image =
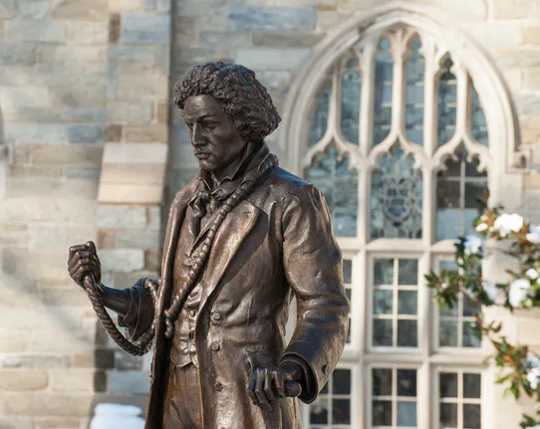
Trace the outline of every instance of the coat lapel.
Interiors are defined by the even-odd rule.
[[[205,278],[207,286],[204,290],[204,294],[201,299],[201,304],[200,308],[203,308],[207,299],[216,288],[240,246],[253,228],[260,213],[259,209],[252,204],[248,200],[244,200],[228,214],[221,225],[216,235],[207,264],[207,272]]]

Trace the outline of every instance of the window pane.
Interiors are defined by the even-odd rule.
[[[332,423],[337,424],[351,424],[350,417],[350,399],[333,399],[332,404]]]
[[[437,176],[437,240],[453,239],[473,231],[473,222],[483,209],[483,202],[487,194],[487,174],[478,172],[479,159],[469,160],[465,148],[460,145],[455,154],[455,159],[450,159],[445,162],[446,169],[439,172]]]
[[[408,396],[415,397],[417,393],[417,371],[414,369],[397,369],[397,392],[398,396]]]
[[[464,398],[481,398],[481,378],[480,374],[468,373],[463,373],[463,382]]]
[[[457,373],[446,373],[442,372],[439,374],[440,386],[440,398],[457,398],[458,384]]]
[[[463,316],[468,317],[474,317],[479,314],[481,308],[479,304],[472,300],[466,295],[463,295]]]
[[[336,369],[333,373],[332,377],[333,383],[333,390],[332,388],[334,394],[351,394],[351,371],[348,369]]]
[[[489,141],[488,136],[487,124],[485,114],[483,109],[477,92],[473,84],[470,85],[471,91],[471,133],[474,139],[481,144],[487,146]]]
[[[333,214],[333,219],[334,231],[337,236],[356,236],[357,202],[358,172],[354,169],[350,169],[349,158],[339,154],[335,146],[330,146],[324,153],[320,153],[315,156],[313,160],[312,165],[305,170],[304,176],[324,194],[327,202]]]
[[[380,42],[375,58],[375,74],[374,97],[374,112],[373,135],[373,146],[380,143],[390,134],[392,115],[392,98],[393,76],[393,60],[391,52],[389,40],[384,37]]]
[[[458,411],[457,404],[445,403],[440,403],[440,426],[444,428],[458,428],[458,418],[457,413]]]
[[[370,202],[371,238],[421,238],[422,234],[422,173],[414,168],[414,159],[411,155],[407,155],[399,145],[394,145],[392,149],[381,157],[372,176]]]
[[[393,285],[393,259],[376,259],[374,263],[374,285]]]
[[[421,51],[421,43],[419,37],[415,37],[411,43],[409,49],[409,57],[405,65],[405,100],[406,104],[405,109],[405,120],[406,136],[413,142],[417,144],[423,144],[424,100],[425,61]]]
[[[457,328],[458,322],[450,320],[441,320],[439,328],[439,347],[458,347],[458,332]]]
[[[309,406],[310,412],[310,423],[321,424],[328,424],[328,402],[327,398],[323,397],[319,397]]]
[[[416,427],[417,421],[416,402],[402,402],[398,401],[397,406],[397,427]]]
[[[352,261],[349,259],[344,259],[343,262],[343,277],[344,283],[350,284],[351,282],[352,268]]]
[[[341,129],[344,136],[350,143],[358,144],[359,134],[359,116],[361,92],[361,75],[359,68],[358,58],[356,56],[349,60],[345,66],[341,76],[341,92],[340,96],[341,102]]]
[[[469,321],[463,323],[463,347],[471,347],[476,348],[481,346],[481,336],[479,331],[476,326],[475,322],[467,322]]]
[[[463,404],[463,411],[464,429],[481,429],[481,408],[479,404]]]
[[[393,337],[392,320],[385,320],[375,319],[373,322],[373,330],[374,328],[373,337],[373,346],[393,346]]]
[[[398,283],[401,285],[417,285],[418,281],[418,259],[399,259],[399,276]]]
[[[398,347],[417,347],[417,320],[398,320]]]
[[[392,393],[392,369],[377,368],[373,368],[372,372],[373,396],[390,396]]]
[[[392,425],[392,403],[389,401],[373,401],[372,422],[373,426],[388,426]]]
[[[399,291],[398,300],[398,310],[399,314],[406,315],[417,315],[417,291]]]
[[[373,293],[373,312],[375,315],[384,314],[392,314],[392,309],[393,293],[391,290],[375,289]]]
[[[309,128],[309,134],[308,145],[312,146],[319,142],[327,131],[329,107],[332,83],[330,79],[327,79],[323,84],[319,92],[315,98],[315,107],[311,117]]]
[[[454,135],[456,130],[457,108],[457,80],[455,76],[451,71],[453,64],[450,58],[448,59],[443,66],[439,81],[438,90],[438,144],[442,145],[450,141]]]

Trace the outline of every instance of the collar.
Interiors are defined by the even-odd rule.
[[[222,201],[228,197],[245,179],[246,175],[250,175],[256,170],[258,171],[271,155],[266,143],[263,142],[244,154],[240,162],[231,175],[224,177],[217,185],[212,186],[213,182],[207,171],[201,171],[199,177],[199,184],[195,193],[189,203],[191,205],[201,192],[207,191],[210,198]]]

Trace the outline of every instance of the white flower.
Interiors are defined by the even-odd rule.
[[[511,232],[519,232],[523,226],[524,222],[523,217],[519,215],[514,213],[515,214],[503,214],[497,217],[496,221],[495,219],[493,229],[498,230],[501,237],[505,237]]]
[[[530,352],[527,357],[526,363],[527,373],[527,379],[530,384],[532,389],[536,390],[540,383],[540,358]]]
[[[477,225],[475,229],[476,229],[477,232],[483,232],[487,230],[488,230],[488,225],[485,223],[481,223]]]
[[[533,268],[531,268],[526,271],[526,274],[530,279],[535,280],[539,277],[539,274],[537,270]]]
[[[526,236],[526,239],[530,242],[534,244],[540,244],[540,226],[532,225],[529,228],[529,232]]]
[[[527,279],[518,279],[513,281],[510,285],[509,294],[509,298],[510,304],[514,307],[518,307],[522,306],[527,299],[527,295],[531,287],[530,281]]]
[[[491,301],[496,302],[500,296],[500,289],[496,287],[495,283],[489,280],[484,280],[482,284],[482,286],[487,295]]]
[[[474,254],[478,254],[481,250],[482,248],[483,242],[481,238],[475,235],[470,235],[468,236],[467,236],[464,244],[465,248],[465,253],[468,255]]]

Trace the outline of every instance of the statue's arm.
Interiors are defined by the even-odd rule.
[[[342,284],[341,263],[341,253],[333,236],[329,210],[321,193],[311,186],[290,194],[284,199],[282,204],[283,262],[287,280],[296,298],[297,304],[297,322],[293,336],[281,359],[303,363],[304,383],[301,399],[306,402],[312,402],[326,383],[341,356],[346,338],[349,308],[349,303]]]
[[[131,288],[119,289],[108,287],[101,283],[101,266],[94,243],[90,241],[85,244],[72,246],[69,250],[68,269],[70,276],[80,287],[84,288],[84,278],[89,275],[93,277],[98,288],[98,293],[104,306],[118,314],[119,325],[129,328],[130,337],[135,340],[151,326],[154,314],[153,301],[149,291],[144,287],[146,278],[139,279]]]

